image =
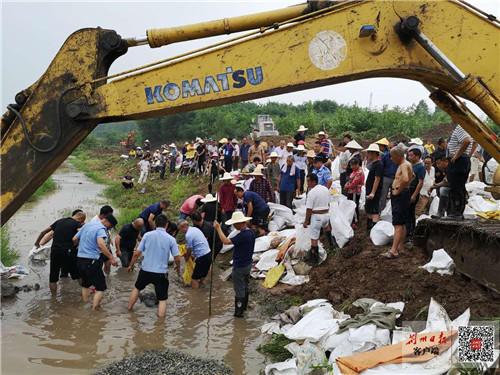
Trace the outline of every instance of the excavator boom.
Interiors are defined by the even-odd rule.
[[[2,169],[1,214],[3,224],[99,123],[153,117],[371,77],[395,77],[420,81],[430,88],[437,103],[459,121],[492,156],[500,161],[500,145],[492,132],[463,108],[461,97],[473,101],[496,122],[500,124],[500,81],[498,76],[500,63],[499,26],[495,21],[458,1],[340,1],[324,2],[314,7],[308,4],[253,17],[251,22],[242,17],[211,23],[205,28],[194,26],[149,31],[146,39],[123,39],[112,30],[94,29],[79,30],[68,38],[42,77],[31,87],[16,96],[16,104],[2,123],[2,140],[1,147]],[[113,76],[107,76],[109,65],[130,48],[148,42],[152,47],[184,40],[256,28],[260,30],[212,46]]]

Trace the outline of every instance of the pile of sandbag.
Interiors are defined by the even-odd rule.
[[[323,367],[328,360],[334,374],[390,375],[411,374],[445,374],[457,360],[458,340],[449,340],[445,343],[438,343],[439,339],[435,339],[431,342],[430,336],[434,335],[438,338],[442,332],[448,339],[456,337],[458,328],[469,325],[470,313],[469,309],[452,321],[443,307],[431,297],[425,329],[414,333],[410,327],[395,327],[395,319],[403,312],[404,302],[386,304],[370,299],[362,299],[355,301],[356,306],[363,308],[363,313],[357,315],[353,318],[340,312],[335,311],[326,300],[313,300],[299,307],[293,307],[285,312],[274,317],[272,322],[261,327],[264,334],[282,334],[294,341],[285,347],[294,357],[286,361],[267,365],[265,369],[265,375],[295,375],[312,373],[316,367]],[[414,352],[414,345],[407,344],[412,337],[416,338],[418,345],[428,347],[439,344],[439,353],[425,356]],[[499,356],[499,351],[494,349],[494,362],[489,362],[486,366],[492,366]]]

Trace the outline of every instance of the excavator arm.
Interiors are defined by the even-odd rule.
[[[474,101],[495,123],[500,124],[500,82],[499,78],[500,54],[500,35],[497,21],[458,1],[339,1],[335,2],[313,2],[273,12],[177,28],[149,30],[146,38],[124,40],[112,30],[86,29],[76,32],[68,38],[45,73],[33,86],[16,96],[17,105],[11,108],[2,126],[2,142],[1,147],[2,169],[1,211],[3,224],[92,130],[97,124],[165,115],[370,77],[396,77],[419,81],[431,90],[431,98],[465,128],[495,159],[500,160],[500,145],[492,132],[466,108],[460,97]],[[112,76],[106,76],[111,63],[129,49],[146,43],[153,47],[175,42],[251,29],[258,30],[211,46]]]

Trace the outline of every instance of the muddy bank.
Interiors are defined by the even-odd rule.
[[[450,276],[441,276],[435,273],[431,274],[419,267],[428,262],[429,258],[421,248],[407,246],[399,258],[390,260],[379,257],[388,248],[384,246],[374,247],[363,225],[355,231],[355,236],[346,247],[329,257],[325,263],[311,271],[310,282],[300,287],[286,290],[286,293],[299,295],[305,300],[315,298],[327,298],[338,309],[344,309],[351,314],[350,303],[359,298],[367,297],[386,302],[404,301],[406,305],[401,319],[408,320],[425,319],[427,307],[431,297],[435,298],[447,311],[453,319],[470,306],[472,319],[497,317],[500,310],[500,296],[457,274]]]

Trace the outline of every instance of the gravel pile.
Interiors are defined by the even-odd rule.
[[[96,375],[134,375],[138,374],[145,375],[176,375],[180,374],[207,375],[229,375],[233,374],[232,370],[219,361],[199,358],[179,352],[170,350],[164,351],[147,351],[142,354],[121,360],[95,372]]]

